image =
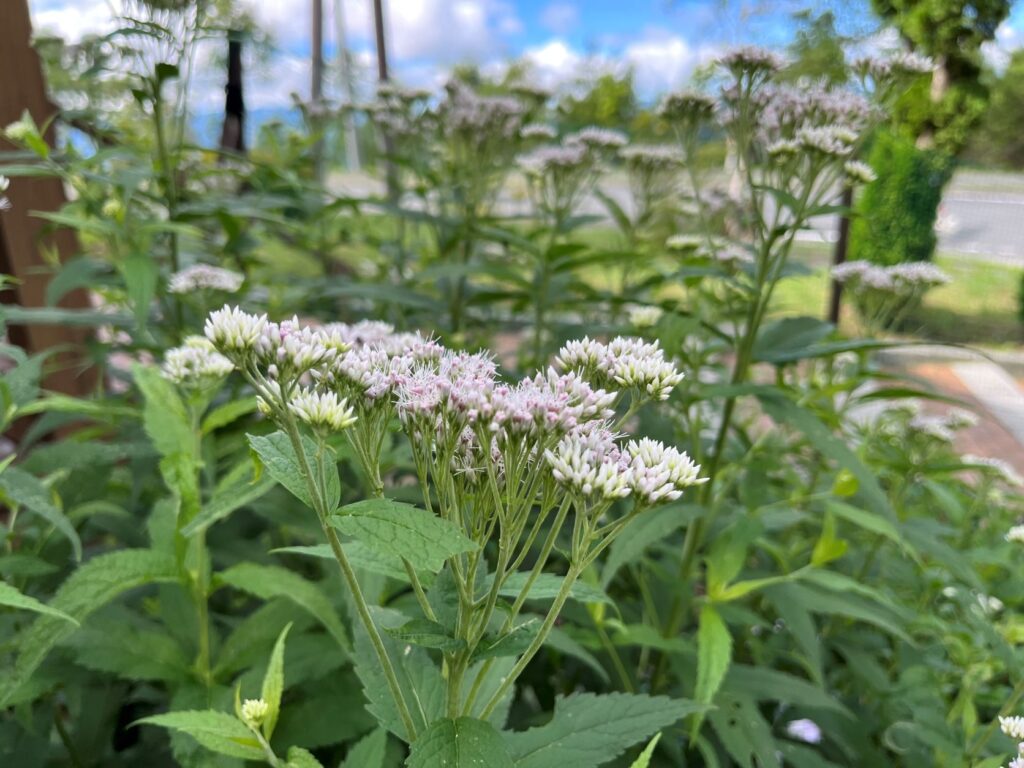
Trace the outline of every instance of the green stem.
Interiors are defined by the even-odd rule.
[[[998,727],[999,717],[1004,717],[1009,715],[1020,700],[1024,695],[1024,677],[1017,684],[1009,697],[1002,707],[983,732],[978,740],[970,750],[968,757],[968,763],[973,765],[976,758]]]
[[[543,645],[564,605],[579,574],[574,565],[570,567],[537,635],[481,711],[480,718],[485,720],[490,716]]]
[[[344,579],[352,594],[358,615],[370,639],[382,668],[390,691],[407,732],[410,743],[416,738],[417,732],[392,664],[377,628],[372,618],[356,574],[343,550],[339,537],[328,521],[328,513],[324,508],[322,495],[310,469],[294,419],[287,413],[282,413],[286,430],[297,458],[321,526]]]

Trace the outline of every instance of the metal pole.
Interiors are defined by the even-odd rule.
[[[389,80],[385,39],[383,8],[383,0],[374,0],[374,18],[376,38],[376,46],[378,69],[378,79],[382,82]]]
[[[334,8],[337,54],[340,76],[347,98],[349,110],[344,113],[342,118],[345,135],[346,167],[351,171],[358,171],[360,167],[358,140],[353,112],[356,102],[353,74],[348,52],[346,40],[344,9],[344,0],[334,0]]]
[[[321,118],[322,106],[323,71],[323,0],[312,0],[311,76],[311,125],[316,134],[322,130],[323,122]],[[318,180],[323,178],[323,139],[319,136],[313,151],[316,176]]]
[[[374,0],[373,4],[379,83],[387,82],[389,78],[385,38],[383,7],[383,0]],[[391,159],[393,155],[393,143],[390,135],[385,131],[384,140],[384,147],[386,158],[386,181],[389,202],[395,203],[399,197],[397,175]]]

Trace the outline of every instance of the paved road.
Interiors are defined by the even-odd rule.
[[[954,256],[1024,267],[1024,194],[992,193],[954,190],[944,197],[936,227],[939,239],[938,251]],[[833,216],[816,221],[814,231],[804,232],[800,239],[807,241],[834,241],[837,223]]]

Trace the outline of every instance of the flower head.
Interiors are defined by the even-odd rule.
[[[625,448],[630,460],[632,490],[637,497],[649,503],[678,499],[686,488],[706,481],[698,477],[700,466],[695,464],[686,453],[665,445],[658,441],[645,438],[638,441],[630,441]]]
[[[246,699],[241,706],[241,715],[242,719],[247,725],[254,726],[259,726],[263,721],[269,712],[269,706],[267,702],[261,698],[257,699]]]
[[[632,471],[626,458],[615,443],[613,434],[604,426],[591,426],[587,428],[575,430],[562,438],[554,449],[545,450],[545,457],[557,482],[585,498],[611,500],[628,496],[631,492]]]
[[[10,202],[5,193],[9,187],[10,181],[6,176],[0,175],[0,212],[8,210],[12,207]]]
[[[344,399],[338,397],[336,393],[309,388],[303,388],[292,394],[288,404],[289,410],[299,419],[314,429],[340,431],[354,424],[356,420],[353,410]]]
[[[615,150],[625,146],[629,140],[623,133],[609,129],[593,126],[589,126],[569,135],[565,139],[566,145],[578,145],[590,150]]]
[[[844,163],[844,171],[848,180],[855,183],[864,184],[869,184],[877,179],[877,175],[870,165],[861,161],[851,160]]]
[[[178,294],[185,294],[204,289],[216,290],[228,293],[234,293],[238,291],[244,280],[244,276],[236,272],[218,267],[202,264],[196,264],[172,274],[168,282],[168,292]]]
[[[166,352],[162,370],[164,377],[179,385],[203,388],[217,383],[233,371],[234,366],[230,360],[216,351],[213,344],[205,337],[191,336],[186,338],[183,345],[170,349]]]
[[[663,314],[663,310],[659,307],[651,305],[632,307],[628,313],[629,321],[635,328],[650,328],[657,324]]]
[[[267,315],[258,316],[246,313],[238,308],[225,305],[222,309],[212,312],[207,319],[204,329],[205,335],[220,352],[233,359],[238,356],[253,350],[267,325]]]

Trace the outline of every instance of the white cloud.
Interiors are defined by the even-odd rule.
[[[555,34],[565,34],[574,28],[579,20],[579,10],[576,5],[566,2],[555,2],[542,9],[540,16],[540,21],[543,26]]]
[[[637,91],[643,97],[648,97],[683,86],[698,65],[711,61],[719,52],[717,48],[707,45],[693,48],[680,36],[649,35],[640,40],[630,43],[624,48],[622,56],[625,61],[634,71]]]
[[[111,3],[106,0],[30,0],[30,10],[35,34],[46,32],[56,34],[68,40],[76,41],[87,35],[112,31],[115,27],[111,11],[112,5],[119,10],[122,4],[117,0]]]
[[[1012,53],[1024,46],[1024,32],[1021,27],[1024,23],[1011,18],[1005,21],[997,28],[994,40],[982,46],[982,53],[988,63],[998,71],[1002,71],[1008,65]]]
[[[512,4],[503,0],[392,0],[384,4],[386,40],[389,55],[396,63],[408,60],[430,59],[443,64],[452,64],[465,60],[480,60],[507,52],[509,39],[522,32],[522,25]],[[271,32],[280,46],[290,49],[308,47],[311,25],[311,13],[307,0],[244,0],[260,24]],[[348,45],[352,48],[372,46],[374,42],[373,12],[370,0],[343,0]],[[334,41],[334,0],[325,0],[325,38]]]

